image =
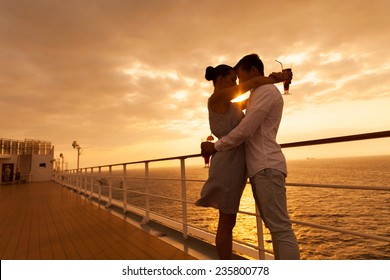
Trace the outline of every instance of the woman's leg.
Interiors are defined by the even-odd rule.
[[[218,253],[220,259],[231,259],[232,255],[232,250],[233,236],[232,232],[236,222],[236,214],[225,214],[220,211],[219,212],[219,220],[217,232],[216,237],[216,245]]]

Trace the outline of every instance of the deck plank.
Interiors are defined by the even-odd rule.
[[[193,257],[150,234],[130,224],[124,220],[95,205],[77,194],[53,182],[41,182],[35,183],[8,185],[0,185],[0,259],[53,259],[58,260],[99,259],[103,260],[136,259],[194,259]]]

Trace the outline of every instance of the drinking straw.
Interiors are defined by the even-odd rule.
[[[283,65],[280,61],[276,60],[275,61],[281,65],[282,71],[283,69]]]

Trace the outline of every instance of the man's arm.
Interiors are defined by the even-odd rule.
[[[211,154],[217,151],[223,151],[231,149],[238,146],[253,135],[262,123],[270,110],[274,102],[274,96],[268,87],[270,86],[263,86],[255,89],[256,92],[251,94],[251,102],[250,106],[247,110],[246,115],[240,123],[227,135],[219,139],[214,145],[211,143],[202,145],[202,153],[209,153]]]
[[[220,138],[216,143],[207,142],[203,142],[201,145],[202,154],[213,154],[218,151],[223,151],[231,149],[236,147],[252,136],[262,123],[268,113],[271,109],[274,102],[274,96],[268,86],[274,86],[272,85],[265,85],[255,89],[256,92],[253,92],[250,97],[251,101],[250,107],[246,110],[246,115],[241,121],[229,134],[225,136]]]
[[[272,73],[269,77],[261,76],[256,77],[251,79],[247,81],[231,87],[220,89],[215,89],[214,93],[210,96],[210,102],[216,103],[221,101],[221,99],[224,100],[229,99],[227,100],[232,100],[252,89],[263,85],[277,83],[283,81],[283,77],[287,74],[279,73]]]

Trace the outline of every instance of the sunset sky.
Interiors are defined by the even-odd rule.
[[[264,62],[266,75],[281,68],[275,59],[293,63],[294,80],[291,86],[292,95],[284,96],[285,104],[284,113],[277,141],[283,143],[386,130],[390,129],[390,19],[388,15],[390,4],[389,0],[295,0],[254,1],[206,0],[84,0],[0,0],[0,138],[22,139],[29,138],[51,141],[55,148],[55,158],[62,152],[71,169],[76,166],[76,152],[70,144],[76,139],[84,151],[80,159],[82,167],[199,153],[199,142],[210,133],[208,126],[207,99],[212,91],[212,84],[204,79],[205,67],[222,63],[233,65],[246,54],[257,52]],[[390,154],[390,139],[377,140],[285,150],[288,159],[318,157]]]

